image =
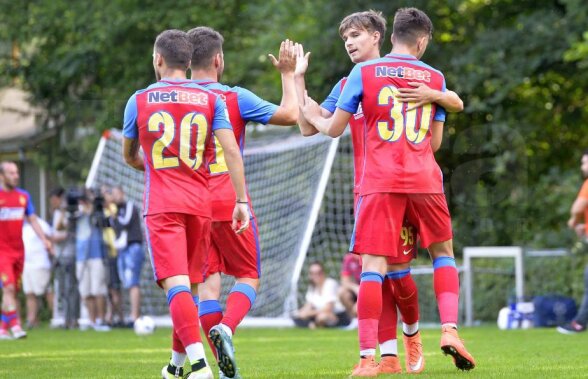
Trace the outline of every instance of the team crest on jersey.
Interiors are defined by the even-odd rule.
[[[362,118],[363,116],[363,112],[362,105],[360,102],[356,113],[353,115],[355,120]]]
[[[174,90],[170,92],[164,91],[152,91],[148,93],[148,103],[152,104],[167,103],[180,103],[185,104],[204,105],[208,105],[208,94],[201,92],[186,91],[178,90]]]
[[[19,197],[19,201],[22,206],[25,206],[26,204],[26,197],[22,195]]]

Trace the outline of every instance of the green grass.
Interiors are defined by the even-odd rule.
[[[41,328],[30,331],[27,340],[0,341],[0,378],[158,378],[160,370],[169,358],[170,329],[158,329],[154,335],[146,337],[138,337],[130,330],[117,330],[107,333],[55,330]],[[423,340],[426,359],[426,370],[418,377],[425,378],[555,378],[559,377],[566,378],[586,377],[588,370],[586,347],[588,343],[588,334],[570,336],[562,335],[551,329],[500,331],[492,327],[462,328],[459,335],[466,340],[466,345],[477,361],[477,366],[472,372],[462,373],[454,368],[451,358],[444,356],[438,347],[440,332],[436,329],[423,330]],[[239,366],[244,378],[346,378],[357,359],[357,331],[327,330],[273,329],[243,329],[238,331],[235,341]],[[402,355],[401,341],[399,347]]]

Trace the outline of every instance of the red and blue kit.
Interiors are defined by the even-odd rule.
[[[226,105],[217,95],[188,80],[168,80],[164,79],[132,95],[125,109],[123,136],[130,139],[138,139],[143,150],[145,166],[144,211],[147,229],[147,241],[152,258],[155,276],[158,281],[174,275],[188,275],[188,267],[204,267],[209,241],[211,216],[208,166],[206,150],[215,129],[232,129],[226,115]]]
[[[11,285],[18,285],[23,270],[24,262],[24,246],[22,236],[22,230],[25,217],[35,214],[34,206],[28,192],[19,188],[14,189],[10,191],[6,191],[0,188],[0,282],[1,286]]]
[[[242,235],[236,235],[231,227],[232,215],[235,206],[236,196],[228,172],[222,148],[214,137],[210,143],[209,169],[212,212],[211,245],[208,256],[207,275],[219,272],[241,278],[260,278],[260,250],[257,224],[252,210],[250,198],[251,226]],[[239,87],[231,87],[217,82],[205,80],[193,81],[220,96],[226,103],[229,119],[242,154],[245,144],[245,132],[246,124],[250,121],[266,125],[279,107],[260,98],[249,90]]]
[[[428,104],[412,110],[406,110],[413,104],[396,101],[399,88],[410,88],[409,82],[421,82],[434,89],[446,91],[443,74],[410,55],[390,54],[384,57],[356,65],[349,76],[337,104],[340,109],[353,114],[361,107],[365,119],[364,168],[359,182],[360,194],[356,207],[356,222],[352,244],[354,253],[394,256],[399,254],[397,247],[384,241],[375,245],[373,239],[386,239],[400,234],[405,214],[419,231],[423,245],[447,240],[452,236],[450,219],[443,191],[443,179],[441,170],[435,160],[430,143],[431,136],[430,127],[432,122],[445,122],[445,110],[435,104]],[[429,218],[443,218],[441,230],[427,227]],[[435,199],[430,201],[423,201],[422,194]]]

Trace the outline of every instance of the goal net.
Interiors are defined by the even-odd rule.
[[[288,315],[296,306],[296,296],[298,278],[304,262],[304,256],[311,240],[313,228],[330,171],[330,164],[333,160],[338,141],[319,135],[308,138],[293,134],[291,129],[284,131],[271,131],[248,136],[249,141],[244,153],[244,161],[248,186],[259,227],[261,254],[261,283],[257,298],[249,316],[287,320]],[[121,155],[121,133],[115,129],[105,132],[99,144],[85,187],[95,188],[105,185],[122,185],[129,198],[141,205],[143,190],[143,173],[135,170],[125,164]],[[154,283],[151,265],[145,264],[142,275],[142,313],[153,315],[166,315],[168,311],[165,296]],[[223,293],[225,297],[235,280],[226,276],[223,280]]]

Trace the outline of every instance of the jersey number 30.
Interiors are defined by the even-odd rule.
[[[377,125],[379,135],[384,141],[394,142],[399,140],[402,134],[406,134],[406,138],[411,142],[415,144],[421,143],[425,138],[430,126],[431,120],[432,104],[426,104],[422,106],[422,113],[420,119],[420,126],[417,131],[417,112],[419,108],[413,109],[407,112],[403,112],[403,102],[395,101],[395,97],[400,93],[395,86],[385,86],[380,91],[378,97],[378,105],[383,106],[392,104],[390,111],[390,117],[393,121],[393,129],[390,131],[389,121],[378,121]],[[412,104],[408,102],[408,107]]]
[[[164,169],[178,167],[180,160],[189,167],[196,171],[200,167],[203,161],[203,155],[208,129],[208,122],[203,114],[196,112],[190,112],[183,117],[180,123],[179,148],[179,152],[178,156],[164,156],[164,153],[174,141],[176,137],[176,127],[174,119],[168,112],[161,111],[151,115],[148,121],[148,132],[160,132],[163,125],[163,135],[153,143],[152,154],[153,167],[156,169]],[[194,129],[196,127],[196,142],[195,151],[193,151],[191,142]]]

